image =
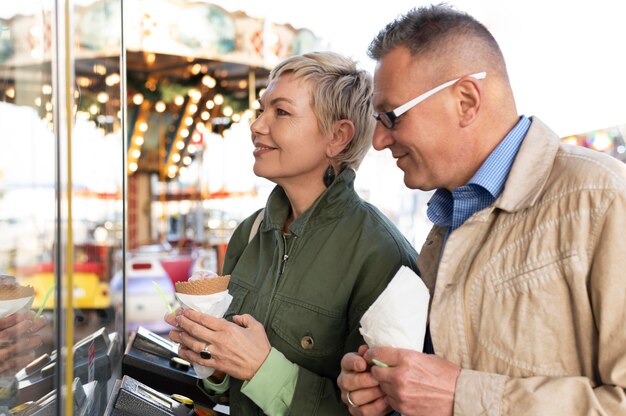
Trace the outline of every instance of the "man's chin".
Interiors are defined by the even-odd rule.
[[[418,178],[412,177],[405,172],[404,175],[404,182],[406,187],[410,189],[412,189],[424,191],[430,191],[436,188],[432,186],[430,186],[422,181],[421,182]]]
[[[406,187],[410,189],[419,189],[417,186],[405,172],[404,178],[404,182]]]

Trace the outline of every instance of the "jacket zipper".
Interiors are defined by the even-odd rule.
[[[290,254],[294,244],[292,243],[291,247],[289,247],[289,251],[287,251],[287,243],[285,235],[284,234],[282,235],[284,246],[284,252],[280,268],[279,269],[279,278],[283,274],[285,266]],[[295,240],[295,235],[294,238]]]
[[[279,272],[273,286],[272,291],[270,298],[270,304],[273,304],[274,298],[280,278],[283,275],[286,263],[295,245],[295,241],[297,237],[294,234],[289,250],[287,250],[287,240],[284,234],[282,235],[283,245],[283,254],[280,266],[279,267]],[[271,308],[268,308],[265,318],[262,323],[266,326],[268,323],[269,316],[271,312]]]

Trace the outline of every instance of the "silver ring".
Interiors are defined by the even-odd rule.
[[[350,397],[350,392],[347,392],[346,397],[347,401],[350,406],[354,408],[358,408],[359,406],[352,402],[351,398]]]
[[[206,359],[204,360],[209,360],[212,358],[212,354],[211,353],[208,349],[209,348],[209,344],[205,344],[205,346],[200,353],[201,358]]]

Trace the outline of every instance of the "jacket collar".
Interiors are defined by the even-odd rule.
[[[494,207],[507,211],[512,212],[524,209],[533,205],[540,196],[551,171],[560,143],[560,137],[536,117],[531,117],[532,123],[514,161],[503,191],[499,197],[494,203]]]
[[[536,117],[531,117],[532,123],[521,145],[511,169],[503,190],[492,206],[478,212],[467,221],[486,221],[494,209],[499,209],[510,212],[522,210],[533,205],[538,199],[542,193],[552,168],[560,143],[560,138]],[[418,258],[418,267],[421,272],[421,276],[433,296],[442,253],[442,248],[445,244],[448,228],[434,225],[429,234]]]
[[[347,167],[337,176],[335,180],[315,201],[312,206],[291,224],[289,228],[294,235],[301,235],[305,228],[314,228],[327,223],[341,216],[347,204],[356,202],[360,199],[354,190],[355,171]],[[266,215],[261,227],[261,231],[268,231],[272,229],[282,230],[285,221],[290,210],[290,203],[282,187],[276,186],[270,194],[265,209]]]

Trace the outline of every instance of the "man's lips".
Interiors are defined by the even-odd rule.
[[[403,162],[405,157],[408,156],[408,153],[404,153],[400,154],[392,154],[393,157],[396,161],[396,166],[401,169],[403,170],[401,166],[401,165],[405,164]]]

